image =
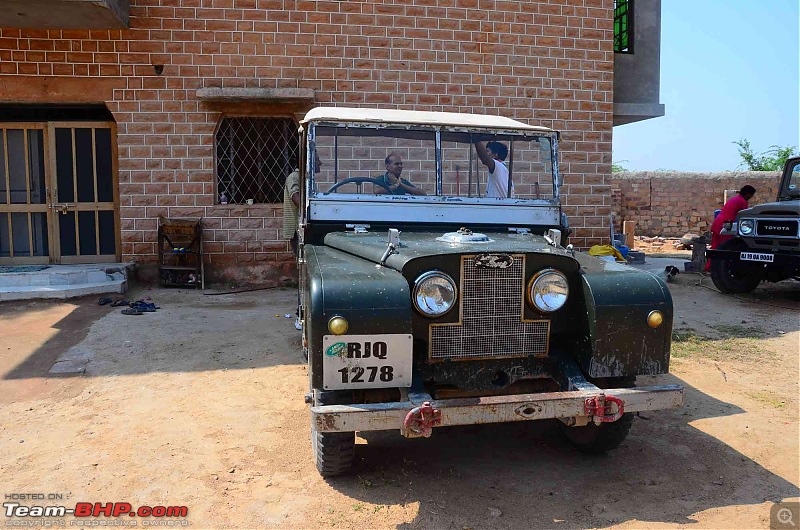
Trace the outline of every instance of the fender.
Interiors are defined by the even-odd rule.
[[[409,285],[400,272],[390,268],[377,266],[372,262],[329,247],[312,245],[306,245],[304,249],[307,261],[306,270],[305,314],[306,336],[308,343],[312,387],[322,388],[322,337],[328,334],[327,323],[334,316],[344,317],[349,323],[347,334],[380,334],[411,333],[412,310]]]
[[[632,269],[625,266],[611,264],[600,271],[586,271],[582,276],[583,292],[589,331],[589,340],[587,346],[578,350],[578,359],[582,369],[592,378],[664,374],[668,372],[669,365],[673,316],[672,298],[669,289],[663,281],[653,274]],[[663,323],[655,330],[646,323],[649,312],[659,310],[663,316]]]

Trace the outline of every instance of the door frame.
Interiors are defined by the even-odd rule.
[[[0,129],[0,141],[3,145],[4,158],[0,163],[4,164],[5,184],[8,203],[0,203],[0,215],[7,215],[9,244],[11,256],[7,257],[0,257],[0,265],[18,265],[47,264],[52,263],[53,243],[53,235],[50,204],[51,193],[48,181],[50,172],[48,151],[49,147],[47,122],[2,122]],[[31,256],[27,255],[23,257],[13,255],[13,227],[10,215],[16,213],[28,214],[28,235],[29,249],[33,248],[32,213],[46,213],[46,227],[48,239],[48,255],[42,256]],[[19,129],[24,131],[23,135],[25,148],[24,159],[26,186],[26,203],[11,203],[11,191],[9,167],[8,140],[7,130]],[[41,204],[30,203],[30,196],[31,178],[29,161],[31,157],[27,130],[42,130],[42,146],[44,153],[44,159],[45,199],[45,203]]]
[[[49,165],[52,170],[49,175],[48,190],[52,200],[50,209],[52,222],[52,234],[54,242],[51,252],[51,263],[69,264],[90,263],[103,263],[109,261],[111,255],[80,255],[80,239],[78,231],[78,212],[107,210],[110,204],[114,213],[115,254],[113,259],[119,263],[121,255],[121,238],[119,210],[120,206],[119,192],[117,134],[116,123],[101,121],[79,121],[75,122],[61,121],[47,122],[49,142]],[[58,212],[62,210],[58,206],[66,203],[57,203],[58,196],[57,177],[55,173],[56,163],[55,128],[109,128],[111,137],[111,172],[113,195],[113,203],[81,203],[77,201],[77,181],[74,133],[72,145],[73,151],[73,171],[74,201],[66,210],[75,212],[76,220],[76,256],[62,256],[61,250],[59,217]],[[97,199],[97,175],[95,137],[93,133],[92,138],[93,164],[95,199]],[[95,234],[97,251],[99,252],[99,225],[96,217]]]
[[[45,204],[30,204],[30,191],[31,179],[29,161],[29,147],[27,133],[25,137],[26,203],[10,204],[10,176],[8,170],[8,152],[4,155],[5,182],[9,200],[8,204],[0,204],[0,215],[7,215],[10,245],[13,250],[13,227],[10,222],[10,213],[28,213],[28,232],[29,246],[33,249],[33,233],[31,213],[46,213],[48,237],[48,256],[18,256],[0,257],[0,265],[54,264],[103,263],[112,259],[119,262],[121,258],[121,233],[117,131],[116,123],[112,121],[48,121],[44,122],[0,122],[0,140],[4,143],[4,151],[8,146],[6,129],[37,129],[43,131]],[[79,203],[75,192],[75,202],[69,205],[57,202],[58,197],[56,167],[55,128],[106,128],[110,130],[111,150],[110,154],[113,202],[101,202]],[[113,210],[114,225],[115,255],[80,255],[80,238],[78,232],[78,211],[97,211]],[[63,209],[76,212],[76,256],[61,256],[59,212]],[[97,175],[95,137],[93,133],[92,138],[92,150],[95,157],[93,163],[95,199],[97,199]],[[77,188],[77,177],[75,169],[75,145],[73,132],[73,185]],[[97,216],[95,227],[96,248],[99,253],[99,229]]]

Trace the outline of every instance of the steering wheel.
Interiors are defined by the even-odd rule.
[[[325,193],[327,194],[335,192],[338,188],[346,184],[354,183],[358,184],[363,183],[370,183],[381,187],[385,189],[389,195],[393,193],[389,187],[383,183],[375,179],[366,177],[354,177],[345,179],[335,184],[328,189]]]

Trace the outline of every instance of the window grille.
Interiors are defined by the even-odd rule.
[[[255,203],[282,203],[285,179],[298,165],[298,136],[296,123],[289,118],[224,117],[215,136],[216,143],[217,203],[244,204],[251,200]]]
[[[615,0],[614,15],[614,51],[621,53],[633,53],[633,4],[634,0]]]

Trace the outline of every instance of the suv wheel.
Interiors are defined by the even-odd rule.
[[[625,413],[621,418],[614,422],[597,424],[592,423],[579,427],[569,427],[558,421],[562,433],[570,443],[576,447],[579,451],[590,454],[600,454],[617,448],[627,437],[633,422],[633,413]]]
[[[312,448],[317,469],[323,477],[331,477],[339,475],[347,471],[351,468],[354,457],[355,441],[355,432],[320,432],[312,427]]]
[[[318,472],[324,477],[333,477],[344,473],[350,470],[354,459],[355,445],[355,432],[321,432],[316,429],[316,426],[312,420],[311,429],[312,450]],[[314,397],[313,401],[317,405],[326,405],[345,404],[352,401],[352,397],[349,392],[334,391],[328,392],[313,390]]]
[[[712,258],[710,268],[711,277],[715,286],[722,292],[726,294],[750,293],[759,285],[763,278],[764,270],[759,265],[738,261],[732,261]],[[720,245],[719,250],[747,251],[746,245],[737,239],[727,241]]]

